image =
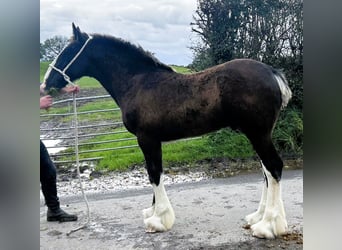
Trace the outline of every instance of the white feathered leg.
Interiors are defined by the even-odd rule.
[[[145,209],[142,211],[143,215],[143,218],[146,219],[153,216],[155,208],[154,204],[153,206],[152,206],[149,208]]]
[[[161,232],[166,231],[172,228],[173,224],[174,224],[175,218],[174,212],[166,193],[163,182],[163,176],[161,176],[159,185],[152,184],[155,196],[155,205],[150,208],[143,210],[144,217],[144,221],[146,228],[146,232]]]
[[[245,219],[247,221],[248,225],[253,225],[262,220],[264,213],[266,204],[267,196],[267,187],[266,180],[265,180],[263,185],[261,199],[259,203],[259,207],[258,207],[257,211],[246,216]],[[264,171],[262,171],[263,173],[264,175]]]
[[[253,232],[253,236],[260,238],[264,238],[271,239],[284,234],[287,232],[287,224],[285,212],[283,202],[281,196],[281,189],[280,182],[276,181],[268,170],[263,166],[264,171],[268,182],[267,195],[265,210],[263,215],[262,220],[251,226]]]

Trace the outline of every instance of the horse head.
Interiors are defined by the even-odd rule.
[[[64,87],[69,83],[83,76],[84,71],[89,62],[89,58],[87,55],[87,49],[89,52],[89,48],[85,45],[91,40],[91,36],[86,33],[81,31],[79,27],[76,27],[74,23],[72,25],[73,35],[67,45],[54,60],[50,65],[44,77],[45,90],[47,91],[51,89],[51,88],[60,89]]]

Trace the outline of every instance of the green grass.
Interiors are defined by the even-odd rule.
[[[45,73],[46,72],[50,62],[40,62],[40,82],[42,82],[44,77]]]
[[[206,136],[207,140],[207,149],[212,155],[225,157],[230,158],[247,158],[252,156],[255,154],[251,144],[248,139],[244,134],[234,131],[228,128],[225,128],[215,132],[210,133]]]
[[[248,158],[254,156],[255,154],[247,138],[243,135],[239,133],[228,130],[224,132],[221,131],[204,136],[198,139],[190,140],[181,140],[173,142],[167,142],[162,144],[164,168],[176,163],[187,164],[195,163],[196,161],[221,157],[234,158]],[[138,165],[143,164],[144,160],[143,156],[139,148],[130,148],[113,151],[109,151],[83,154],[82,157],[86,158],[91,157],[104,157],[104,159],[99,161],[98,169],[117,170],[121,170],[126,169],[133,165]],[[87,150],[111,147],[134,145],[138,144],[136,140],[131,140],[129,141],[118,142],[99,145],[84,146],[79,150]],[[124,134],[99,136],[87,141],[103,141],[115,139],[134,137],[131,133],[126,133]],[[227,133],[229,136],[218,142],[217,137],[222,137],[221,133]]]
[[[80,122],[92,122],[90,123],[101,121],[121,121],[121,110],[118,111],[110,111],[94,113],[82,114],[78,114],[78,118]],[[83,105],[79,105],[79,107],[77,107],[77,111],[80,112],[100,110],[113,109],[118,108],[117,104],[110,98],[103,100],[98,100],[95,102],[89,102]],[[57,114],[72,113],[73,111],[72,105],[69,106],[57,107],[47,111],[51,114]],[[73,116],[64,116],[60,118],[60,122],[70,122],[73,118]],[[41,110],[41,114],[45,114],[46,112],[45,110]],[[45,121],[50,118],[44,118]]]
[[[208,149],[208,144],[206,138],[189,141],[178,141],[176,142],[164,143],[162,147],[163,153],[163,164],[165,168],[176,163],[186,164],[190,164],[200,160],[221,157],[223,156],[217,152],[213,150]],[[144,159],[140,148],[132,148],[115,151],[103,152],[96,155],[100,155],[105,158],[100,161],[97,167],[98,169],[115,170],[121,170],[126,169],[134,165],[140,165],[144,163]],[[232,156],[232,158],[241,158],[240,155],[234,155],[228,152],[228,155]],[[221,149],[222,151],[225,145],[221,145]],[[88,155],[89,158],[92,155]]]
[[[198,139],[163,143],[162,147],[163,155],[163,164],[165,168],[175,164],[191,164],[201,160],[223,157],[232,158],[240,158],[238,159],[253,157],[255,154],[247,139],[243,139],[243,135],[233,132],[232,132],[230,143],[212,145],[212,142],[208,135]],[[118,151],[101,152],[100,155],[105,158],[98,163],[98,169],[119,170],[127,169],[133,165],[140,165],[144,163],[144,159],[141,150],[138,148],[131,148]],[[136,144],[136,140],[123,143],[116,143],[116,146],[122,146],[132,144]],[[241,146],[241,140],[245,140],[243,144]],[[88,154],[87,157],[91,157],[94,155]],[[108,145],[115,146],[110,144]]]
[[[80,87],[81,85],[81,89],[89,89],[98,88],[102,88],[102,86],[98,81],[93,78],[87,77],[83,77],[74,83],[78,84]]]
[[[281,151],[288,154],[296,154],[303,155],[303,139],[304,135],[303,122],[303,114],[295,109],[287,109],[281,113],[273,133],[273,137],[275,144],[276,148]]]
[[[176,72],[184,74],[194,73],[194,71],[192,71],[192,70],[188,68],[183,66],[171,65],[170,65]]]

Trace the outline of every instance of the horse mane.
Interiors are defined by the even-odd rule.
[[[148,51],[146,51],[139,45],[132,44],[132,43],[123,39],[107,35],[97,34],[92,34],[93,37],[100,43],[106,44],[116,49],[116,51],[124,52],[125,54],[122,56],[129,58],[133,58],[135,62],[136,61],[142,61],[144,65],[144,67],[148,67],[148,66],[168,71],[173,71],[173,69],[169,66],[161,62],[155,57],[154,57],[152,53]]]

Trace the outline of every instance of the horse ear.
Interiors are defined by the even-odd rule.
[[[82,36],[82,33],[79,27],[76,27],[74,23],[72,23],[73,34],[74,40],[80,40]]]

